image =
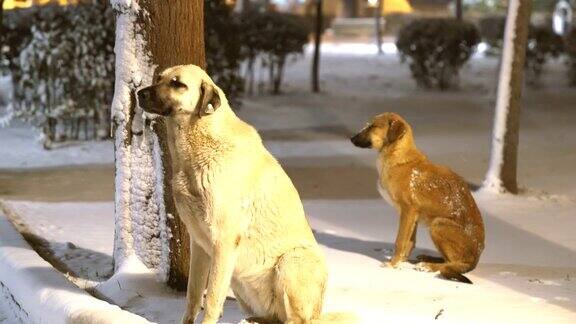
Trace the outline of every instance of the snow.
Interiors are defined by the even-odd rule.
[[[329,54],[327,55],[333,54],[340,55],[344,54],[353,55],[368,55],[372,54],[374,55],[378,53],[377,46],[376,44],[358,43],[322,43],[321,46],[321,53],[324,55]],[[382,46],[382,50],[384,54],[397,54],[397,48],[393,42],[383,42]],[[314,47],[310,44],[305,47],[305,53],[311,54],[314,50]]]
[[[305,209],[328,258],[330,278],[325,311],[351,311],[357,313],[367,324],[376,319],[397,321],[402,319],[421,322],[431,321],[440,309],[444,309],[442,319],[456,322],[471,318],[478,322],[494,321],[496,315],[501,322],[518,322],[524,320],[539,322],[549,320],[558,323],[574,321],[576,314],[572,311],[576,306],[576,257],[576,241],[572,234],[576,221],[572,215],[576,202],[563,199],[541,199],[533,197],[493,196],[482,194],[476,196],[483,212],[487,230],[487,246],[479,267],[467,276],[476,284],[471,286],[442,280],[429,273],[418,272],[408,265],[399,270],[380,267],[381,262],[391,256],[397,223],[395,212],[382,199],[305,199]],[[10,206],[36,231],[58,247],[71,240],[77,248],[106,253],[105,257],[111,260],[113,219],[111,203],[71,203],[9,202]],[[184,295],[172,292],[159,282],[157,276],[134,257],[129,257],[112,278],[98,286],[98,291],[122,307],[159,323],[177,323],[184,309]],[[418,249],[414,254],[433,253],[434,247],[425,231],[421,228],[417,241]],[[228,300],[223,323],[236,323],[243,317],[236,304]],[[65,258],[64,262],[74,265],[81,260],[86,268],[98,264],[98,259],[70,260]],[[490,307],[491,312],[485,312],[484,307]],[[478,305],[471,309],[468,305]]]
[[[549,65],[540,89],[526,89],[521,126],[519,181],[524,189],[519,197],[481,192],[475,194],[486,224],[486,248],[478,268],[467,275],[475,284],[469,285],[445,281],[432,274],[416,271],[410,264],[397,269],[379,267],[391,255],[398,219],[395,211],[382,200],[376,189],[375,153],[353,147],[346,138],[362,127],[371,116],[384,111],[397,111],[413,125],[417,145],[434,161],[448,165],[473,184],[482,183],[488,163],[498,59],[477,57],[462,71],[460,90],[442,93],[418,90],[409,76],[409,69],[394,55],[379,56],[331,53],[322,58],[322,94],[309,94],[309,56],[287,68],[284,95],[247,98],[238,113],[259,129],[268,148],[278,157],[300,192],[310,222],[327,256],[330,275],[324,311],[347,311],[357,313],[365,323],[396,322],[432,322],[435,318],[452,323],[517,322],[572,323],[576,321],[576,237],[572,234],[576,224],[576,152],[573,145],[576,140],[576,93],[565,88],[564,67],[559,60]],[[88,202],[85,194],[68,195],[69,190],[111,197],[111,188],[103,188],[93,175],[86,175],[94,184],[82,186],[79,179],[69,179],[78,183],[37,199],[11,200],[7,203],[32,231],[48,240],[55,251],[93,287],[125,309],[160,323],[178,323],[184,310],[184,294],[171,291],[161,284],[156,270],[148,270],[129,253],[112,279],[96,276],[94,271],[81,271],[81,267],[112,270],[112,265],[103,261],[112,259],[114,223],[112,198]],[[238,323],[243,317],[235,301],[227,300],[222,323]],[[416,254],[436,251],[424,227],[419,228]],[[21,181],[34,177],[36,173],[26,173]],[[77,254],[74,250],[94,252]],[[0,180],[9,174],[0,172]]]
[[[10,324],[15,323],[24,322],[25,315],[20,308],[17,303],[16,304],[12,298],[12,295],[4,285],[0,281],[0,323],[5,324]]]
[[[9,75],[2,75],[0,72],[0,127],[6,126],[11,121],[13,114],[11,102],[13,91],[12,77]]]
[[[330,42],[321,44],[321,51],[322,55],[357,55],[361,56],[378,54],[378,50],[377,44],[352,42],[340,42],[336,43]],[[383,54],[394,55],[398,53],[395,43],[389,40],[382,42],[381,50]],[[476,55],[483,55],[487,48],[487,43],[480,43],[477,47]],[[305,52],[310,55],[313,51],[314,47],[311,43],[305,46]]]
[[[69,269],[79,278],[84,280],[74,282],[85,287],[91,287],[109,278],[112,274],[112,251],[110,244],[114,238],[114,223],[109,219],[114,212],[114,207],[112,201],[94,202],[89,203],[83,202],[46,202],[10,201],[4,203],[4,207],[20,217],[23,224],[34,224],[33,233],[47,241],[50,248],[58,258],[64,260]],[[78,236],[78,233],[86,233],[87,235]],[[103,224],[95,227],[94,224]]]
[[[10,298],[10,307],[16,318],[25,323],[87,323],[109,323],[113,321],[120,321],[128,323],[149,323],[145,319],[125,311],[117,307],[95,298],[75,286],[33,251],[13,227],[4,215],[0,213],[0,291],[2,300]]]
[[[12,122],[14,124],[9,127],[0,127],[0,169],[27,169],[45,167],[54,167],[74,165],[101,164],[110,164],[113,160],[113,144],[109,141],[67,143],[50,151],[43,149],[39,141],[37,132],[29,127]]]
[[[111,1],[118,13],[116,25],[116,75],[115,92],[112,107],[113,118],[116,124],[115,139],[116,167],[116,225],[115,232],[117,233],[114,254],[117,268],[121,266],[130,255],[137,255],[148,267],[156,269],[164,279],[168,274],[169,236],[165,223],[166,216],[162,186],[163,182],[163,170],[160,161],[158,143],[156,136],[149,127],[144,126],[145,116],[140,108],[135,108],[134,116],[130,116],[135,90],[151,83],[155,67],[148,56],[142,33],[137,27],[136,20],[139,14],[145,15],[136,1]]]

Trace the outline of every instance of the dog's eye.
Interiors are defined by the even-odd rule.
[[[186,84],[185,84],[178,80],[179,79],[175,77],[170,80],[170,87],[178,89],[187,88]]]

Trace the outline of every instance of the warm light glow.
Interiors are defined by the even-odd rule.
[[[384,0],[383,7],[383,14],[400,13],[410,13],[414,10],[413,9],[409,3],[408,0]]]
[[[74,4],[78,2],[77,0],[4,0],[3,8],[7,10],[11,9],[20,8],[27,8],[31,7],[35,5],[45,5],[51,3],[61,5],[65,5]]]
[[[5,0],[4,5],[3,3],[3,8],[6,9],[22,8],[26,8],[32,6],[32,0]]]
[[[413,10],[411,6],[407,0],[380,0],[384,2],[383,3],[382,14],[401,13],[411,13]],[[374,8],[378,6],[378,0],[367,0],[368,6]]]

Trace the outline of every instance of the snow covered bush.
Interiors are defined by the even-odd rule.
[[[223,0],[205,0],[204,4],[205,12],[205,40],[207,71],[218,85],[224,90],[228,98],[234,106],[240,105],[239,96],[243,91],[244,81],[240,74],[240,66],[243,58],[242,51],[242,38],[238,36],[241,34],[242,30],[240,26],[239,16],[233,12],[231,7]]]
[[[11,45],[11,40],[9,37],[13,35],[12,30],[6,29],[0,35],[0,76],[10,75],[11,65],[13,61],[13,54],[15,50],[15,47]]]
[[[565,40],[565,48],[568,60],[568,75],[570,84],[572,87],[576,87],[576,28],[573,28]]]
[[[527,44],[525,68],[526,68],[526,82],[530,85],[537,85],[543,70],[544,65],[548,59],[557,57],[563,52],[563,40],[560,36],[555,34],[551,28],[542,26],[531,26],[529,32]]]
[[[396,45],[403,61],[408,60],[412,74],[418,85],[429,89],[436,88],[443,91],[457,84],[458,71],[470,58],[480,40],[479,32],[474,25],[470,23],[447,18],[426,18],[413,21],[402,27],[398,35]]]
[[[275,94],[280,93],[282,80],[285,66],[290,55],[298,54],[302,53],[310,35],[311,31],[311,27],[305,18],[298,16],[284,13],[274,12],[264,12],[253,10],[242,14],[241,21],[241,25],[243,32],[242,39],[247,60],[248,70],[250,82],[253,82],[253,74],[255,62],[259,57],[262,61],[264,66],[268,68],[271,92]]]
[[[44,148],[50,148],[54,142],[80,139],[80,134],[84,133],[84,139],[109,137],[109,119],[114,80],[114,16],[104,0],[66,7],[55,7],[51,19],[38,19],[32,23],[30,40],[19,56],[14,74],[15,88],[14,116],[37,126],[42,131]]]
[[[30,27],[25,23],[30,20],[34,20],[36,13],[31,10],[12,10],[4,12],[3,27],[2,31],[0,34],[0,75],[5,75],[9,74],[14,70],[19,53],[23,47],[27,44],[31,36]]]
[[[537,85],[542,74],[544,66],[547,60],[558,57],[563,52],[563,41],[561,37],[555,34],[551,28],[547,26],[539,26],[531,25],[529,32],[526,53],[526,59],[525,63],[526,73],[525,77],[527,84],[533,86]],[[502,47],[502,42],[505,26],[505,17],[501,16],[492,16],[482,19],[479,23],[482,40],[490,46],[490,52],[494,54],[500,54]]]

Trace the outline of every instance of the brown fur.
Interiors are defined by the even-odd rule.
[[[369,125],[351,139],[355,146],[366,148],[372,148],[378,151],[379,189],[384,199],[388,200],[400,213],[400,223],[395,245],[395,253],[389,265],[394,266],[407,260],[415,245],[417,223],[421,221],[429,227],[431,238],[444,259],[427,256],[420,256],[420,266],[430,271],[439,272],[446,278],[471,283],[463,274],[474,269],[484,248],[484,227],[480,213],[466,183],[462,178],[446,167],[434,164],[415,146],[411,126],[399,115],[392,113],[384,113],[373,118]]]

